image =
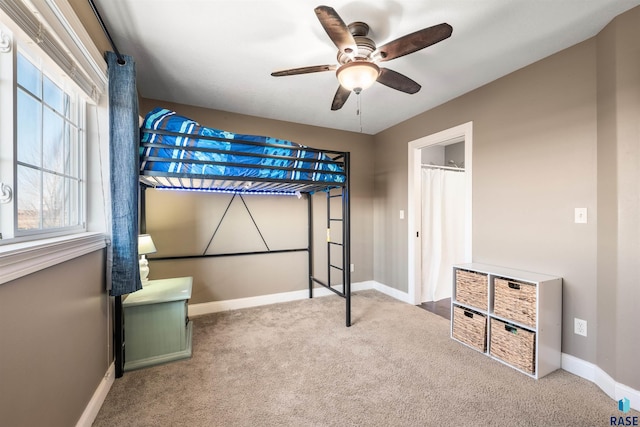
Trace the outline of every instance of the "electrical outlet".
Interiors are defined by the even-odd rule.
[[[351,264],[350,267],[350,272],[354,272],[355,270],[354,264]]]
[[[587,321],[582,319],[574,318],[574,333],[580,335],[587,337]]]

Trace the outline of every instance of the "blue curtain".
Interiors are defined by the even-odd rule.
[[[138,255],[138,233],[139,151],[139,114],[136,81],[135,62],[130,56],[122,55],[125,64],[120,64],[115,53],[107,51],[106,55],[108,67],[109,87],[110,165],[112,212],[112,224],[111,295],[117,296],[137,291],[142,288],[139,272]]]

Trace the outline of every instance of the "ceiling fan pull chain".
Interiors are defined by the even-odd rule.
[[[357,114],[359,117],[360,133],[362,133],[362,126],[361,101],[361,96],[358,92],[357,97]]]

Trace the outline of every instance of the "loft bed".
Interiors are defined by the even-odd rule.
[[[271,251],[265,241],[266,251],[221,254],[205,254],[174,257],[155,257],[149,259],[157,261],[175,259],[253,255],[304,251],[308,253],[309,298],[313,298],[314,283],[320,285],[346,299],[345,320],[347,327],[351,326],[350,226],[349,181],[349,152],[317,149],[270,137],[238,134],[201,126],[196,122],[167,109],[157,108],[147,114],[142,124],[140,146],[141,220],[141,232],[145,232],[145,188],[232,193],[231,203],[236,196],[242,198],[243,194],[288,195],[294,194],[307,199],[308,225],[308,238],[307,247]],[[326,192],[327,208],[327,283],[314,276],[312,194]],[[330,239],[332,223],[338,228],[337,223],[341,224],[341,241],[335,242]],[[331,201],[338,199],[341,204],[341,218],[332,217]],[[342,287],[331,287],[332,271],[341,274]],[[332,248],[337,248],[341,258],[339,264],[332,262]]]

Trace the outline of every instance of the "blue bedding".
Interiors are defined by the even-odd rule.
[[[140,166],[141,174],[175,176],[232,180],[257,178],[261,180],[310,182],[341,183],[345,182],[345,174],[342,166],[321,152],[289,141],[264,136],[244,135],[201,126],[195,121],[179,115],[172,111],[161,108],[157,108],[146,114],[141,131]]]

